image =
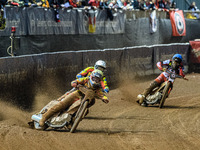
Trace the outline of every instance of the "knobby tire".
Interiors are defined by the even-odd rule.
[[[160,103],[159,108],[163,108],[163,106],[165,102],[166,98],[168,94],[169,89],[171,84],[172,83],[168,82],[163,91],[163,95],[161,100]]]
[[[78,125],[82,119],[82,118],[87,107],[89,102],[87,101],[85,101],[83,105],[81,110],[80,111],[78,115],[77,113],[77,116],[74,122],[70,131],[72,133],[74,133]]]

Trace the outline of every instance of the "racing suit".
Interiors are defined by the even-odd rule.
[[[84,77],[89,76],[94,69],[94,67],[88,67],[86,68],[76,75],[76,78],[80,78]],[[103,76],[103,80],[101,81],[101,85],[104,92],[107,93],[109,92],[109,88],[107,84],[107,81],[105,76]]]
[[[184,68],[182,63],[177,67],[178,68],[174,70],[172,67],[172,60],[168,59],[170,60],[167,60],[159,62],[156,64],[159,70],[163,71],[155,80],[156,82],[160,84],[161,83],[167,80],[168,80],[169,76],[169,74],[163,70],[165,70],[164,68],[168,69],[168,70],[177,74],[178,74],[183,77],[185,76],[183,70],[184,72]]]
[[[178,74],[183,77],[185,76],[183,70],[184,72],[184,68],[182,63],[175,69],[172,68],[172,60],[168,59],[168,60],[157,62],[157,64],[156,64],[159,70],[163,71],[150,85],[147,89],[146,88],[142,94],[141,95],[140,93],[141,97],[137,102],[140,104],[142,104],[145,98],[151,91],[162,83],[168,80],[169,78],[169,74],[166,72],[164,71],[167,69],[170,71],[175,73]]]

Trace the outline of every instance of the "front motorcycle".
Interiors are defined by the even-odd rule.
[[[80,122],[87,114],[88,110],[87,111],[88,106],[92,100],[94,100],[95,95],[95,91],[92,90],[82,86],[78,87],[78,89],[73,89],[73,91],[78,90],[82,93],[82,97],[79,99],[74,100],[73,104],[70,107],[63,111],[57,113],[48,119],[42,128],[39,124],[40,119],[42,118],[42,114],[43,114],[49,109],[61,101],[63,100],[54,100],[50,102],[44,107],[42,109],[39,113],[32,115],[31,120],[28,124],[33,128],[41,130],[45,130],[50,127],[56,130],[56,129],[60,129],[64,128],[70,130],[71,133],[75,132],[75,131],[78,126]],[[71,91],[69,91],[69,92],[64,95],[66,95],[71,93]]]
[[[152,92],[149,93],[144,100],[144,104],[145,106],[158,104],[159,106],[159,108],[163,108],[166,98],[168,97],[173,87],[173,84],[176,78],[185,79],[183,80],[188,80],[188,79],[181,76],[177,74],[166,69],[166,71],[169,75],[169,77],[167,81],[163,82],[160,86],[153,89]],[[140,96],[142,95],[138,95],[138,99],[140,99]]]

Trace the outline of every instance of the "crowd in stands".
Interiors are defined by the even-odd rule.
[[[154,10],[161,10],[168,11],[172,9],[177,9],[176,6],[176,2],[173,0],[0,0],[1,12],[4,6],[9,6],[28,7],[36,7],[55,8],[83,8],[90,9],[88,8],[97,9],[97,8],[104,9],[108,9],[106,8],[113,9],[130,9],[149,10],[147,9]],[[188,9],[188,10],[192,10],[194,11],[199,10],[196,5],[193,1]]]
[[[35,7],[54,8],[74,8],[95,9],[105,9],[109,10],[124,9],[128,9],[147,10],[158,10],[167,11],[177,9],[176,6],[176,2],[172,0],[0,0],[0,6],[1,10],[0,17],[0,28],[2,27],[5,21],[3,18],[3,13],[4,9],[3,9],[5,6],[10,7]],[[188,9],[189,10],[193,11],[197,11],[199,10],[196,5],[193,1]],[[193,19],[197,19],[199,18],[199,14],[197,13],[190,13],[187,18]]]
[[[94,9],[99,8],[128,9],[138,9],[142,10],[153,9],[151,10],[160,9],[167,10],[176,8],[176,4],[174,1],[170,0],[0,0],[0,3],[1,7],[5,6],[5,5],[9,6],[28,7],[43,7],[48,8],[52,7],[53,8],[57,7],[62,8],[92,8]]]
[[[95,9],[106,9],[109,17],[112,21],[112,10],[121,9],[130,9],[149,10],[147,9],[154,10],[163,10],[167,11],[170,9],[175,9],[176,7],[176,3],[171,0],[0,0],[0,2],[1,14],[3,14],[4,9],[2,9],[6,6],[9,7],[36,7],[53,8],[57,8],[55,9],[62,8],[74,8]],[[0,15],[1,16],[0,21],[0,29],[5,27],[5,20],[2,15]],[[56,15],[56,22],[60,22],[58,15]],[[57,10],[56,13],[58,14]]]
[[[187,18],[192,19],[199,19],[200,17],[199,13],[195,13],[200,10],[198,9],[195,2],[192,2],[188,9],[189,10],[193,12],[194,13],[189,13],[187,14]]]

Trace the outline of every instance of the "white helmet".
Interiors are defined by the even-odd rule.
[[[105,61],[101,60],[98,60],[95,64],[94,68],[97,69],[102,70],[100,71],[104,71],[106,69],[106,65]]]

